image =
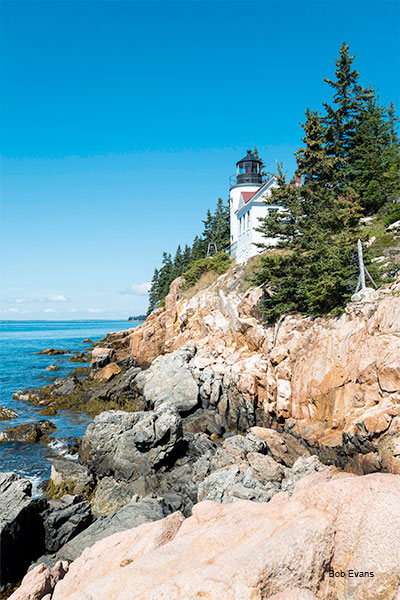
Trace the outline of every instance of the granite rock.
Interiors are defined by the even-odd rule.
[[[106,411],[97,416],[87,429],[84,436],[80,450],[81,459],[97,477],[112,476],[116,479],[130,481],[150,474],[167,461],[173,461],[183,442],[182,423],[176,408],[173,404],[165,402],[158,407],[155,411],[128,413],[121,411]]]

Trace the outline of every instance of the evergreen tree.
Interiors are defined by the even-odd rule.
[[[158,300],[161,301],[169,293],[169,289],[170,285],[173,280],[174,276],[173,269],[173,265],[170,253],[163,252],[162,262],[162,266],[159,272],[159,296]]]
[[[192,247],[191,252],[191,262],[196,262],[194,261],[201,259],[199,258],[204,258],[205,254],[204,249],[204,243],[202,239],[197,236],[195,236]]]
[[[203,256],[206,255],[209,243],[214,241],[213,238],[214,220],[210,210],[208,208],[206,219],[202,221],[204,225],[203,232],[201,238],[202,240]]]
[[[149,293],[149,305],[147,314],[150,314],[157,306],[159,299],[159,273],[158,269],[155,269],[151,283],[151,287]]]
[[[191,249],[186,243],[185,246],[183,253],[183,269],[186,269],[189,264],[190,264],[191,260]]]
[[[335,168],[339,162],[336,156],[329,156],[326,144],[325,128],[317,111],[313,111],[307,108],[306,113],[306,122],[302,126],[305,132],[305,136],[302,141],[304,142],[305,146],[296,152],[297,164],[298,172],[302,175],[304,183],[310,185],[315,189],[318,185],[329,185],[333,178]]]
[[[173,271],[174,278],[178,277],[182,273],[183,269],[183,257],[180,244],[179,244],[174,258]]]
[[[336,183],[343,183],[346,177],[346,172],[345,168],[348,156],[354,146],[354,136],[358,121],[357,118],[365,102],[373,96],[373,91],[369,89],[364,89],[358,84],[359,74],[352,66],[355,57],[349,55],[349,46],[344,42],[341,47],[339,57],[336,61],[336,80],[324,79],[334,91],[333,100],[333,107],[325,102],[326,115],[324,119],[326,130],[327,153],[337,159],[336,178]]]
[[[218,198],[215,211],[212,220],[212,240],[216,245],[219,252],[223,250],[230,244],[230,212],[229,203],[224,204],[223,199]]]
[[[297,153],[298,170],[303,174],[303,185],[299,188],[288,185],[280,164],[278,168],[278,187],[272,191],[272,202],[285,206],[286,212],[277,213],[262,220],[260,230],[265,236],[279,238],[278,249],[263,256],[255,275],[255,283],[269,286],[271,294],[265,301],[263,308],[268,319],[275,320],[283,313],[298,312],[309,314],[321,314],[340,306],[350,293],[349,281],[354,269],[351,260],[357,237],[357,227],[361,213],[356,194],[347,186],[343,195],[331,182],[338,159],[328,154],[321,120],[317,113],[308,109],[306,114],[304,145]]]
[[[171,255],[164,252],[163,255],[161,268],[157,271],[157,276],[153,278],[150,293],[150,297],[149,312],[159,306],[169,291],[170,285],[175,278],[179,276],[198,261],[206,258],[207,253],[208,243],[213,242],[217,244],[218,251],[226,248],[229,244],[230,235],[229,204],[225,204],[220,197],[217,202],[214,214],[208,209],[205,220],[203,220],[203,232],[202,236],[195,236],[191,248],[186,244],[183,253],[179,244],[172,262]],[[224,255],[222,260],[220,256],[213,267],[218,273],[221,268],[226,269],[229,262],[228,257]],[[195,273],[206,270],[208,263],[204,263],[198,269],[194,269]]]
[[[377,99],[371,98],[360,112],[358,116],[357,123],[353,138],[353,147],[349,154],[348,163],[346,167],[347,177],[352,186],[359,195],[367,214],[375,212],[389,200],[399,190],[399,145],[385,109],[377,103]]]

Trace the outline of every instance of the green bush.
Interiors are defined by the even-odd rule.
[[[198,281],[203,273],[208,272],[215,272],[219,274],[225,273],[228,269],[232,261],[228,254],[223,252],[219,252],[214,255],[202,258],[194,262],[182,275],[186,282],[186,286],[190,287]]]
[[[389,213],[385,216],[383,220],[386,226],[388,226],[397,221],[400,220],[400,203],[393,205]]]

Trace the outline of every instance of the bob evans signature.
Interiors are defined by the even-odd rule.
[[[374,577],[374,572],[372,571],[359,571],[351,569],[347,570],[348,571],[330,569],[329,572],[329,577],[342,577],[355,578]]]

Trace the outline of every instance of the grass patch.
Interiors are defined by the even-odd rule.
[[[209,287],[213,283],[214,283],[219,276],[218,272],[212,271],[207,271],[201,275],[199,280],[191,287],[184,292],[182,296],[186,299],[190,299],[199,292]]]

